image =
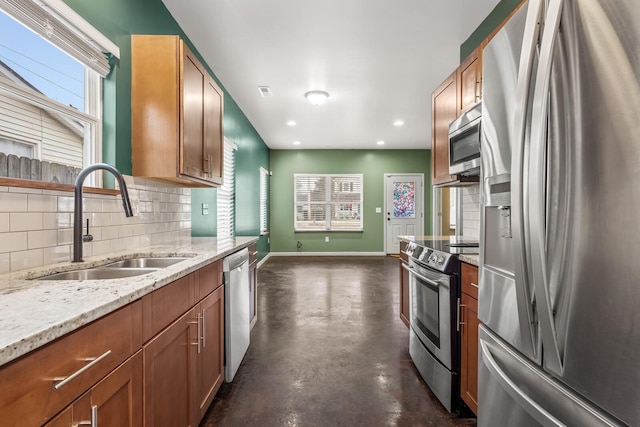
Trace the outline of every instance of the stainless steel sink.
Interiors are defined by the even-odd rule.
[[[99,267],[101,268],[95,268],[63,272],[39,278],[38,280],[99,280],[123,278],[147,274],[156,271],[156,269],[150,268],[124,269]]]
[[[137,269],[142,268],[164,268],[188,259],[184,257],[142,257],[138,258],[131,258],[105,265],[106,268],[133,268]]]

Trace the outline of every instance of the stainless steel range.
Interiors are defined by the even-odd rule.
[[[406,251],[409,259],[408,270],[410,274],[410,334],[409,347],[410,355],[416,367],[425,381],[447,410],[451,412],[456,411],[459,392],[459,371],[460,363],[458,319],[460,296],[459,280],[460,276],[460,265],[457,254],[478,254],[478,242],[458,239],[452,237],[417,240],[408,244]]]

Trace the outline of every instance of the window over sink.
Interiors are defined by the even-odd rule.
[[[29,0],[0,0],[0,142],[0,151],[11,158],[0,157],[8,166],[0,165],[0,170],[6,170],[9,177],[33,180],[34,172],[30,176],[10,170],[18,158],[37,160],[57,166],[47,177],[40,171],[39,180],[57,182],[66,169],[80,169],[87,165],[101,161],[102,80],[110,71],[108,55],[119,56],[119,48],[96,30],[60,0],[44,0],[36,2]],[[90,179],[96,178],[100,174],[93,174]],[[98,185],[94,180],[90,185]]]

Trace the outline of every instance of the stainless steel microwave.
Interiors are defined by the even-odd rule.
[[[480,160],[481,116],[482,104],[478,103],[464,113],[450,124],[449,129],[449,173],[452,175],[478,175],[480,171]]]

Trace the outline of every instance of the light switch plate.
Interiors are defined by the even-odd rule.
[[[376,207],[375,210],[376,213],[381,213],[382,211],[381,207]]]
[[[208,208],[209,210],[209,205],[207,203],[203,203],[202,206],[202,215],[208,215],[209,213]]]

